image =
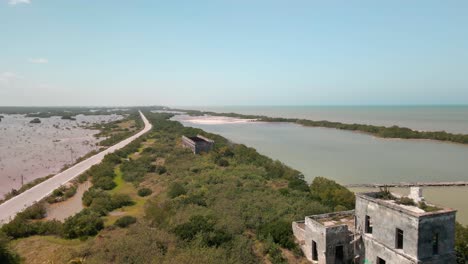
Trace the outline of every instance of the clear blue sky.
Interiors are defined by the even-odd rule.
[[[0,105],[292,105],[393,104],[468,104],[468,1],[311,1],[240,0],[186,1],[126,1],[0,0]]]

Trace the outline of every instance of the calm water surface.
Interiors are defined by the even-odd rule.
[[[193,109],[217,112],[233,112],[243,114],[248,114],[263,115],[275,117],[301,118],[315,120],[325,120],[349,123],[355,123],[379,125],[390,126],[395,125],[412,128],[417,130],[436,131],[444,130],[448,132],[459,133],[468,133],[468,106],[234,106],[212,107],[199,107],[185,107],[185,109]]]
[[[343,184],[358,183],[381,183],[427,181],[455,181],[468,180],[468,146],[422,140],[412,140],[382,139],[363,134],[332,129],[304,127],[298,125],[285,123],[252,123],[212,125],[198,124],[182,121],[184,125],[201,128],[207,131],[219,134],[237,143],[242,143],[255,148],[261,153],[285,163],[303,172],[307,180],[311,180],[317,176],[324,176],[335,180]]]

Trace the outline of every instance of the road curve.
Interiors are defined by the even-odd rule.
[[[54,190],[78,176],[87,170],[92,166],[101,162],[105,155],[113,152],[124,147],[134,140],[151,130],[152,126],[140,110],[140,114],[145,126],[143,130],[132,136],[81,162],[75,165],[47,180],[14,197],[0,205],[0,226],[12,220],[16,215],[18,213],[22,211],[36,202],[41,200],[51,194]]]

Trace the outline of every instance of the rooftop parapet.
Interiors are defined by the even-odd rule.
[[[411,198],[397,194],[388,192],[378,191],[379,192],[356,193],[356,199],[362,199],[373,202],[386,207],[418,218],[423,217],[427,217],[444,214],[451,213],[455,213],[456,210],[449,208],[444,208],[433,205],[424,201],[415,201]]]
[[[324,227],[327,228],[347,225],[349,230],[354,230],[355,226],[355,223],[354,210],[348,210],[350,211],[345,211],[329,213],[325,214],[309,216],[305,217],[318,223]]]

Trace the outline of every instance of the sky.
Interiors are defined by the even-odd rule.
[[[468,1],[417,1],[384,1],[242,0],[130,1],[0,0],[0,106],[20,105],[49,106],[167,105],[171,106],[202,105],[400,105],[423,104],[468,104]]]

